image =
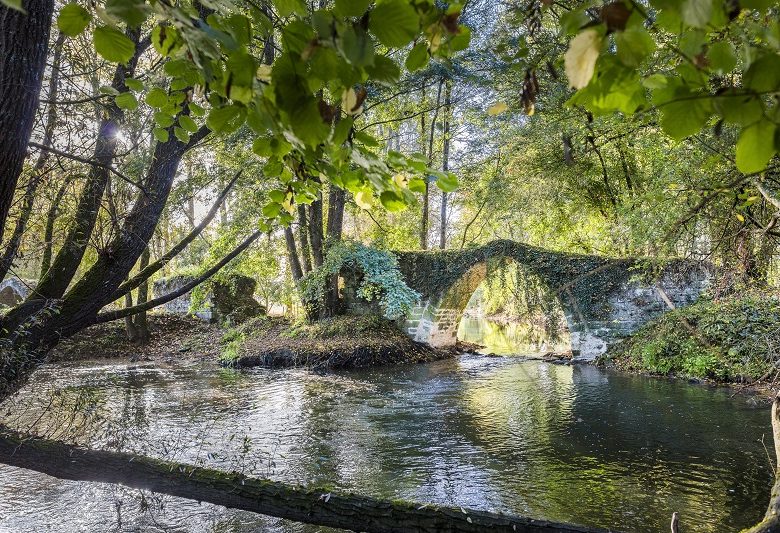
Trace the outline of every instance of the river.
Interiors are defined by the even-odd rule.
[[[667,531],[672,511],[680,512],[684,531],[732,532],[761,518],[769,496],[773,473],[763,441],[772,449],[768,407],[730,392],[681,382],[622,375],[583,365],[568,366],[523,359],[464,355],[458,358],[427,364],[323,374],[300,369],[235,371],[199,364],[165,366],[108,364],[100,362],[46,365],[10,404],[2,405],[3,421],[19,429],[33,425],[39,433],[95,446],[134,451],[306,484],[321,484],[375,496],[464,506],[635,532]],[[36,473],[0,465],[0,531],[323,531],[314,527],[108,485],[61,481]]]

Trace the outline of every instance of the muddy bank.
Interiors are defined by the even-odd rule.
[[[461,347],[437,349],[413,341],[397,328],[393,323],[374,316],[343,316],[307,324],[292,324],[286,320],[277,318],[257,318],[226,332],[222,342],[221,365],[240,368],[259,366],[271,368],[302,367],[321,369],[346,369],[385,365],[427,362],[454,356],[462,351]]]

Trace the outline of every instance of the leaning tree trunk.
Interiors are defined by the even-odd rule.
[[[24,0],[25,13],[0,4],[0,87],[0,239],[1,241],[27,151],[27,147],[33,128],[45,66],[54,4],[54,0]]]
[[[117,145],[116,133],[123,118],[123,112],[112,100],[107,106],[106,115],[99,123],[93,159],[97,164],[93,165],[78,204],[72,226],[65,238],[63,244],[50,267],[28,299],[41,302],[47,299],[57,299],[62,297],[77,271],[96,223],[100,206],[110,175],[109,169],[115,157]],[[128,31],[130,37],[136,44],[136,53],[126,66],[117,65],[111,87],[119,92],[127,91],[125,80],[133,75],[140,55],[145,48],[139,45],[139,30]]]
[[[22,241],[23,236],[30,218],[33,212],[36,192],[44,176],[44,170],[50,154],[47,150],[42,150],[33,167],[31,175],[25,189],[21,206],[14,230],[0,261],[0,280],[4,278],[13,265]],[[44,127],[44,134],[41,145],[48,149],[51,145],[57,118],[57,108],[55,103],[59,89],[59,82],[64,34],[60,34],[56,40],[47,95],[49,102]]]
[[[461,533],[487,531],[521,533],[585,532],[596,533],[602,530],[469,509],[399,501],[389,501],[343,492],[297,486],[188,464],[170,462],[129,453],[94,450],[45,439],[23,435],[0,426],[0,461],[10,465],[36,471],[67,480],[122,484],[126,486],[306,523],[373,533],[406,533],[435,531]]]
[[[0,359],[0,400],[17,390],[37,367],[45,361],[47,351],[63,337],[68,337],[94,323],[101,308],[113,301],[113,294],[126,278],[150,240],[166,203],[181,158],[186,151],[208,134],[208,129],[204,127],[191,136],[188,144],[182,143],[171,134],[169,142],[156,144],[152,161],[144,183],[146,191],[139,194],[121,229],[92,266],[67,293],[62,300],[36,300],[23,302],[3,317],[0,326],[8,332],[5,336]]]
[[[442,171],[446,173],[449,169],[450,139],[451,122],[453,117],[452,112],[451,96],[452,86],[448,79],[446,86],[445,97],[445,119],[443,131]],[[448,211],[448,194],[442,190],[441,197],[441,204],[440,239],[439,246],[441,250],[446,248],[447,225]]]

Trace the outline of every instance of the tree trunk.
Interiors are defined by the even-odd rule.
[[[189,143],[183,144],[171,134],[169,142],[157,144],[145,182],[147,193],[140,193],[124,222],[123,226],[90,268],[68,292],[62,300],[28,300],[15,307],[3,317],[0,323],[8,332],[0,361],[0,400],[19,388],[36,368],[45,361],[47,351],[63,337],[67,337],[94,323],[101,308],[114,300],[113,294],[126,278],[150,240],[167,201],[177,168],[184,153],[208,134],[208,129],[203,127],[191,136]]]
[[[284,227],[284,233],[288,254],[293,281],[298,285],[303,277],[303,273],[298,255],[297,247],[295,241],[294,235],[290,227]]]
[[[450,137],[451,122],[453,117],[451,101],[452,83],[448,80],[446,84],[445,99],[445,119],[443,133],[442,170],[445,173],[449,171]],[[442,191],[441,198],[440,240],[439,245],[440,249],[446,249],[447,218],[448,215],[447,210],[448,194]]]
[[[25,188],[22,204],[13,233],[0,260],[0,280],[4,279],[17,255],[26,228],[33,211],[36,191],[43,178],[44,170],[50,154],[47,150],[42,150],[39,154],[28,182]],[[59,80],[62,51],[65,36],[61,33],[58,37],[55,45],[47,96],[49,101],[44,127],[44,136],[41,144],[47,148],[51,146],[53,134],[57,118],[56,100],[59,88]]]
[[[148,344],[150,337],[147,318],[147,312],[144,310],[133,316],[137,334],[136,342],[141,345]],[[143,305],[147,303],[148,299],[148,277],[139,285],[137,295],[137,305]],[[139,271],[143,271],[149,264],[150,258],[150,251],[148,245],[141,255],[139,267]]]
[[[335,245],[342,240],[343,218],[346,198],[346,194],[345,190],[330,184],[328,196],[328,214],[325,243],[327,248]],[[339,274],[337,273],[328,276],[326,279],[325,294],[325,301],[321,313],[321,318],[331,317],[340,314],[340,301],[338,287]]]
[[[134,322],[133,316],[129,315],[124,318],[126,335],[129,342],[135,343],[138,338],[138,332]],[[132,292],[127,292],[124,296],[124,307],[128,309],[133,307],[133,301]]]
[[[39,95],[44,74],[54,4],[54,0],[25,0],[24,5],[25,13],[0,4],[0,89],[0,240],[2,240],[8,215],[12,205],[19,177],[22,171],[39,101]]]
[[[769,504],[764,519],[758,524],[742,533],[776,533],[780,532],[780,391],[778,391],[773,402],[771,410],[771,418],[776,456],[775,484],[772,489]]]
[[[425,186],[425,190],[423,194],[422,217],[420,235],[420,247],[424,250],[428,248],[429,214],[430,206],[429,195],[430,181],[428,175],[424,176]],[[427,153],[428,167],[433,165],[434,152],[433,148],[435,136],[435,128],[441,100],[442,87],[445,80],[441,79],[438,86],[436,102],[430,128],[430,133],[428,139],[428,149]],[[422,125],[424,131],[424,112],[423,114]]]
[[[315,268],[322,266],[324,257],[323,242],[323,210],[322,193],[318,193],[318,198],[309,207],[309,217],[308,224],[310,235],[310,241],[313,260]]]
[[[60,204],[69,186],[73,179],[73,175],[69,174],[65,179],[63,183],[58,190],[48,210],[44,234],[44,252],[43,250],[39,279],[43,278],[50,268],[52,255],[54,226],[59,212]]]
[[[93,159],[99,165],[93,165],[78,204],[72,225],[57,256],[28,299],[33,300],[57,299],[62,297],[77,271],[96,223],[100,206],[110,175],[109,169],[115,156],[117,144],[116,134],[124,114],[112,100],[106,104],[106,114],[100,121]],[[140,55],[145,48],[139,45],[139,30],[130,30],[127,35],[136,43],[136,53],[127,66],[117,65],[111,87],[120,92],[128,91],[124,80],[132,76]]]
[[[170,462],[134,454],[90,449],[22,434],[0,427],[0,460],[9,465],[44,473],[60,479],[121,484],[130,487],[311,524],[374,533],[407,533],[435,531],[465,533],[487,531],[521,533],[583,532],[596,533],[602,530],[469,509],[401,501],[389,501],[343,492],[298,486],[187,464]]]
[[[311,254],[308,238],[308,226],[305,205],[299,203],[297,207],[298,215],[298,224],[301,253],[301,262],[304,274],[312,271]]]

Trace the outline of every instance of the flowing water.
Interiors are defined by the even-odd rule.
[[[321,484],[379,497],[465,506],[634,532],[667,531],[671,512],[679,511],[686,532],[731,532],[759,520],[768,499],[773,474],[762,439],[772,447],[768,407],[744,397],[731,397],[729,391],[666,380],[620,375],[588,366],[568,366],[521,359],[465,355],[457,359],[425,364],[326,374],[297,369],[233,371],[202,365],[162,367],[87,363],[45,366],[0,415],[9,425],[99,447],[134,451],[306,484]],[[110,485],[62,481],[32,472],[0,465],[0,531],[323,531],[318,528]]]

